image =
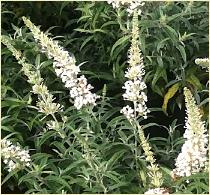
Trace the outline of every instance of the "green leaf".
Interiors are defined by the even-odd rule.
[[[209,103],[209,98],[207,98],[203,100],[199,105],[200,107],[208,103]]]
[[[110,186],[109,187],[109,191],[116,189],[118,189],[123,186],[127,186],[131,185],[127,182],[120,182],[114,185]]]
[[[47,132],[43,134],[39,140],[38,145],[37,146],[41,147],[41,145],[43,145],[50,137],[54,136],[57,132],[55,131],[47,131]]]
[[[115,21],[110,21],[106,22],[100,27],[103,28],[110,25],[116,25],[117,23],[117,25],[119,24]]]
[[[172,170],[166,167],[160,166],[160,167],[163,171],[164,172],[168,175],[172,176],[171,175],[171,172]]]
[[[189,74],[186,79],[186,81],[193,85],[196,89],[201,90],[202,90],[202,85],[197,77],[193,74]]]
[[[158,53],[162,47],[163,48],[166,43],[164,43],[168,40],[170,40],[170,38],[166,37],[168,38],[163,39],[162,41],[158,42],[157,49]]]
[[[112,47],[110,55],[113,56],[113,53],[116,48],[117,47],[122,44],[128,41],[130,37],[130,35],[127,35],[123,37],[122,36],[119,40],[118,39]]]
[[[100,32],[106,34],[108,34],[108,32],[104,30],[100,29],[94,29],[93,32],[95,33],[96,32]]]
[[[86,39],[85,40],[82,44],[80,48],[81,51],[82,49],[90,40],[94,38],[94,36],[90,36]]]
[[[155,90],[157,89],[157,86],[160,90],[159,86],[156,85],[157,81],[162,77],[167,83],[167,76],[165,68],[158,66],[154,75],[152,82],[152,89]]]
[[[47,181],[50,181],[61,184],[62,185],[66,187],[71,191],[72,191],[71,186],[67,183],[69,182],[67,182],[62,178],[59,176],[53,176],[52,175],[45,177],[46,182]]]
[[[179,45],[175,47],[179,50],[183,60],[184,60],[185,64],[186,62],[186,55],[185,48],[181,45]]]
[[[49,60],[42,62],[40,65],[40,69],[44,69],[48,66],[52,64],[52,61],[50,60]]]
[[[36,179],[34,182],[34,175],[30,173],[27,173],[29,174],[23,175],[23,176],[19,178],[18,185],[19,185],[24,182],[29,182],[27,183],[34,184],[32,183],[36,182]]]
[[[41,166],[45,166],[43,165],[47,164],[47,162],[48,158],[52,156],[51,154],[43,153],[36,153],[34,154],[30,157],[34,160],[32,161],[35,162],[39,164]]]
[[[16,174],[18,171],[19,170],[15,170],[10,172],[9,173],[4,179],[2,177],[3,181],[1,182],[1,186],[2,185],[9,180],[12,176],[16,175]]]
[[[125,152],[128,152],[126,151],[128,150],[125,149],[121,150],[115,153],[114,154],[108,161],[107,164],[107,168],[111,170],[114,165],[118,160],[119,159],[120,159]]]
[[[70,2],[68,1],[66,1],[62,3],[62,4],[59,12],[60,16],[63,10]]]
[[[179,39],[178,38],[178,34],[175,29],[174,29],[168,25],[164,25],[167,29],[167,31],[172,39],[175,40]]]
[[[104,176],[105,176],[111,179],[117,183],[120,183],[120,181],[116,175],[115,177],[114,173],[113,175],[114,171],[109,171],[105,173],[104,172]]]
[[[80,165],[81,164],[85,162],[87,162],[83,159],[81,160],[79,160],[70,164],[68,167],[61,172],[63,174],[61,175],[69,174],[70,171],[75,168],[79,167]]]
[[[149,127],[154,126],[161,126],[159,124],[155,123],[150,123],[146,124],[142,126],[142,130],[143,130]]]
[[[164,64],[163,66],[163,62],[162,57],[158,56],[157,59],[158,65],[163,68]]]
[[[40,67],[40,55],[39,53],[36,57],[35,62],[35,64],[38,70]]]
[[[61,154],[64,154],[66,150],[65,146],[64,145],[62,142],[55,141],[51,143],[50,146],[53,145],[57,148],[58,148]]]

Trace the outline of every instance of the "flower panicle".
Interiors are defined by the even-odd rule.
[[[128,52],[128,61],[129,67],[125,73],[125,77],[129,79],[124,83],[123,89],[126,90],[123,96],[124,99],[133,103],[133,108],[128,105],[122,108],[121,113],[123,113],[133,126],[133,127],[138,129],[139,138],[146,157],[146,161],[150,164],[147,166],[148,172],[148,176],[150,180],[150,186],[154,187],[159,189],[163,182],[162,173],[159,168],[158,164],[156,164],[154,156],[150,146],[148,142],[145,137],[143,130],[139,124],[136,118],[140,116],[146,119],[149,111],[146,105],[147,99],[146,93],[144,91],[147,87],[145,83],[143,78],[145,74],[143,58],[142,53],[139,46],[139,36],[138,17],[138,13],[136,10],[133,14],[132,25],[131,38],[132,36],[131,46]]]
[[[22,55],[22,53],[21,52],[16,50],[11,43],[11,41],[9,37],[4,35],[2,35],[1,38],[1,42],[5,45],[6,45],[9,50],[11,51],[13,56],[18,60],[20,60]]]
[[[185,125],[185,132],[183,136],[185,139],[185,143],[184,143],[178,156],[175,163],[176,168],[172,171],[172,175],[173,177],[177,177],[190,176],[191,175],[199,172],[205,170],[206,165],[208,160],[207,154],[208,150],[208,138],[207,129],[205,128],[205,124],[202,120],[202,117],[200,113],[199,108],[196,104],[195,100],[190,90],[185,87],[184,89],[184,93],[186,105],[186,113],[187,115]]]
[[[100,97],[90,91],[94,88],[89,84],[88,84],[87,80],[84,75],[78,76],[80,72],[80,67],[75,65],[76,64],[76,60],[73,54],[69,54],[69,52],[64,50],[58,43],[50,38],[37,27],[28,19],[26,17],[22,17],[25,24],[31,31],[35,39],[40,45],[42,49],[41,50],[42,52],[47,54],[49,58],[51,58],[54,60],[53,65],[56,75],[61,78],[62,82],[64,83],[66,88],[68,88],[70,92],[70,96],[74,101],[74,105],[78,110],[87,105],[96,105],[96,100]]]
[[[121,113],[122,113],[130,120],[134,119],[136,117],[141,116],[145,118],[147,118],[147,114],[149,111],[146,105],[147,99],[147,97],[144,91],[147,87],[143,79],[143,77],[145,74],[143,59],[141,51],[139,47],[139,33],[138,20],[138,16],[136,12],[135,12],[133,16],[132,24],[132,29],[131,36],[132,34],[131,46],[129,50],[128,58],[128,62],[129,66],[126,71],[125,73],[125,77],[129,79],[125,82],[123,87],[121,88],[125,89],[125,93],[123,95],[124,100],[130,101],[133,102],[134,108],[133,108],[128,105],[122,108]]]
[[[165,188],[153,188],[155,189],[150,189],[143,194],[169,194],[169,190]]]
[[[163,181],[162,174],[159,168],[158,164],[156,164],[156,161],[154,157],[153,153],[149,144],[145,137],[144,133],[140,125],[138,125],[138,130],[139,136],[141,143],[143,149],[146,157],[146,161],[150,164],[147,168],[148,170],[148,175],[150,179],[150,182],[151,186],[158,188],[162,185]]]
[[[10,38],[6,36],[2,36],[1,42],[11,51],[13,55],[16,59],[21,66],[22,64],[22,70],[24,73],[28,78],[28,82],[33,85],[32,88],[33,89],[32,91],[33,93],[38,95],[38,100],[37,104],[39,112],[41,112],[47,115],[56,113],[57,112],[62,111],[62,107],[63,108],[59,103],[54,103],[54,98],[52,94],[48,91],[47,86],[43,84],[43,78],[42,78],[39,70],[34,70],[33,65],[26,62],[26,58],[24,57],[22,57],[22,53],[20,51],[16,50],[14,46],[12,45],[11,40]]]
[[[199,135],[203,134],[207,132],[207,129],[205,127],[205,123],[206,122],[202,121],[202,117],[199,106],[197,105],[195,100],[191,92],[188,88],[185,87],[184,90],[185,101],[186,107],[186,114],[187,114],[185,126],[186,130],[189,131],[189,130],[193,132],[195,134]]]
[[[55,100],[54,96],[50,93],[46,86],[42,83],[38,84],[33,85],[32,90],[33,93],[38,95],[37,107],[39,108],[39,112],[44,113],[46,115],[52,115],[56,113],[57,112],[62,112],[63,110],[63,106],[58,103],[52,102]]]
[[[199,65],[203,68],[204,68],[208,69],[206,70],[209,71],[209,58],[197,58],[196,60],[195,58],[195,62],[198,66]]]
[[[142,7],[143,7],[145,3],[143,1],[139,0],[107,0],[107,3],[112,5],[112,6],[114,9],[122,7],[126,7],[126,10],[129,16],[130,16],[137,10],[138,15],[141,15],[142,11]]]
[[[26,167],[30,167],[31,165],[31,159],[28,150],[23,149],[22,150],[20,146],[15,146],[17,145],[12,144],[12,142],[4,138],[4,139],[1,140],[1,155],[3,159],[3,161],[7,166],[9,172],[16,170],[20,170],[25,168]]]

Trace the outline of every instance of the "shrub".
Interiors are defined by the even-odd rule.
[[[208,62],[208,2],[148,2],[137,4],[121,3],[118,8],[116,1],[104,2],[6,2],[2,3],[2,139],[1,143],[2,167],[2,193],[163,193],[208,193],[207,146],[208,108],[208,69],[203,69]],[[187,160],[186,150],[196,160],[192,162]],[[186,165],[186,172],[182,175],[182,165]],[[190,144],[195,147],[193,151],[188,149]],[[185,106],[187,119],[185,122]]]

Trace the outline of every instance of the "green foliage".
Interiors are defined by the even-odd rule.
[[[1,106],[2,110],[1,128],[2,137],[8,136],[10,140],[29,147],[33,165],[28,169],[17,172],[8,173],[2,162],[2,193],[37,193],[46,194],[53,193],[144,193],[147,189],[147,165],[139,140],[135,143],[134,129],[119,111],[124,105],[122,98],[122,89],[127,60],[127,52],[130,45],[130,35],[131,27],[130,20],[124,9],[115,10],[105,2],[90,2],[86,1],[66,2],[29,2],[2,2],[2,34],[13,37],[13,44],[35,68],[39,69],[46,85],[56,98],[56,101],[65,107],[63,114],[67,119],[63,129],[66,136],[62,139],[52,130],[47,130],[46,122],[51,116],[46,117],[35,108],[37,96],[32,93],[31,87],[17,62],[6,47],[2,46]],[[139,21],[140,31],[140,44],[143,55],[146,72],[145,80],[148,87],[148,104],[152,111],[148,119],[141,122],[145,131],[153,134],[149,139],[156,158],[164,174],[164,186],[170,188],[173,193],[187,193],[208,194],[208,173],[198,173],[187,178],[183,178],[172,181],[170,172],[174,167],[174,161],[180,151],[183,142],[184,103],[182,90],[185,85],[191,88],[201,109],[204,120],[208,121],[208,74],[193,62],[198,57],[208,57],[208,2],[147,2]],[[98,94],[102,96],[96,107],[79,110],[75,109],[69,99],[69,93],[59,78],[57,78],[52,65],[52,60],[40,53],[40,48],[34,40],[33,36],[23,24],[21,19],[24,15],[28,17],[44,31],[53,36],[67,50],[75,55],[78,65],[82,63],[82,74],[86,75]],[[162,111],[167,111],[168,115],[161,118]],[[179,113],[183,116],[180,120]]]

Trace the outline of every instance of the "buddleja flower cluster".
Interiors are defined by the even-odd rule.
[[[126,11],[127,11],[129,16],[133,14],[135,10],[136,11],[137,10],[138,15],[141,15],[142,11],[142,7],[143,7],[145,3],[140,0],[108,0],[107,2],[110,4],[112,4],[113,8],[118,8],[122,6],[123,6],[127,7]]]
[[[128,105],[124,107],[121,111],[129,120],[134,118],[138,116],[143,116],[141,117],[147,118],[147,116],[148,110],[146,105],[147,99],[147,97],[144,91],[147,87],[144,81],[143,82],[143,77],[145,74],[143,59],[141,51],[139,47],[139,34],[138,21],[138,17],[137,12],[135,12],[133,17],[132,26],[132,37],[131,46],[128,52],[128,62],[129,66],[126,72],[125,73],[125,78],[126,76],[129,80],[125,82],[124,86],[122,88],[126,90],[123,96],[124,100],[132,101],[134,105],[134,109]]]
[[[164,188],[156,188],[154,189],[150,189],[143,194],[169,194],[168,190]]]
[[[26,62],[26,58],[24,57],[22,57],[22,53],[14,48],[14,47],[11,43],[12,41],[13,40],[8,37],[4,36],[3,35],[1,40],[3,44],[7,46],[7,48],[11,51],[13,55],[18,61],[18,63],[22,65],[22,70],[24,73],[28,78],[28,82],[33,85],[32,87],[33,91],[31,91],[35,94],[38,94],[38,97],[37,106],[39,110],[39,112],[41,112],[47,115],[57,113],[55,112],[62,111],[62,107],[59,103],[55,103],[53,102],[55,98],[54,98],[52,94],[50,94],[47,88],[44,84],[40,74],[40,71],[36,69],[37,70],[33,70],[33,65]]]
[[[150,164],[147,166],[148,172],[148,176],[150,179],[150,186],[157,188],[161,188],[159,187],[163,184],[162,174],[159,169],[159,166],[155,163],[155,159],[152,152],[149,144],[144,135],[144,133],[140,125],[138,124],[137,117],[140,116],[147,119],[147,113],[149,112],[146,105],[147,97],[144,91],[147,88],[145,83],[143,80],[145,73],[143,59],[139,45],[139,37],[138,18],[138,14],[136,10],[133,14],[132,25],[132,30],[131,34],[132,38],[131,42],[131,46],[129,50],[128,61],[129,66],[125,74],[125,75],[129,80],[125,82],[123,87],[126,91],[123,95],[124,100],[127,100],[132,102],[134,106],[133,108],[128,105],[122,108],[121,113],[123,113],[131,123],[133,127],[138,129],[139,137],[143,149],[146,157],[146,161]]]
[[[208,72],[209,70],[209,59],[207,58],[197,58],[196,60],[195,58],[195,63],[199,65],[203,68],[206,68]]]
[[[139,136],[142,146],[143,149],[146,157],[146,161],[150,163],[149,167],[148,165],[147,167],[148,171],[148,175],[150,179],[150,184],[155,187],[158,188],[162,185],[163,181],[162,174],[160,171],[158,164],[155,163],[156,159],[154,157],[153,153],[149,144],[145,137],[144,133],[141,127],[138,124],[138,130]]]
[[[185,125],[186,130],[184,134],[184,138],[186,138],[186,140],[182,147],[181,152],[178,156],[175,164],[176,168],[173,171],[173,175],[180,177],[185,176],[189,176],[195,173],[199,172],[205,168],[207,162],[208,140],[207,130],[205,127],[205,123],[201,120],[202,117],[200,113],[199,107],[197,106],[195,101],[189,89],[185,88],[184,87],[184,91],[186,106],[186,111],[187,115],[186,122],[186,127]]]
[[[74,105],[77,109],[81,109],[84,105],[96,105],[96,99],[100,97],[98,96],[90,91],[90,90],[94,88],[89,84],[88,85],[87,80],[84,75],[83,75],[78,78],[77,79],[78,74],[80,71],[80,67],[75,65],[76,61],[73,55],[71,55],[61,47],[57,44],[59,43],[55,41],[50,38],[45,34],[28,19],[24,17],[23,16],[23,20],[26,25],[31,31],[33,34],[34,38],[38,41],[41,46],[43,52],[47,53],[48,57],[54,59],[53,66],[58,77],[60,77],[64,83],[66,88],[70,89],[70,96],[74,101]]]
[[[55,100],[54,96],[50,93],[47,87],[44,83],[44,81],[42,77],[41,76],[39,69],[33,67],[33,65],[26,62],[26,58],[22,57],[22,53],[20,51],[16,50],[12,44],[12,39],[6,36],[2,36],[1,42],[11,51],[13,55],[17,60],[20,65],[22,65],[22,70],[27,77],[28,77],[27,81],[31,84],[32,84],[32,93],[37,94],[38,96],[38,101],[36,102],[37,110],[40,112],[45,114],[46,116],[51,115],[53,118],[53,120],[47,122],[47,128],[56,130],[63,139],[64,135],[64,134],[60,125],[54,114],[57,112],[62,112],[63,110],[63,106],[58,103],[52,102]],[[65,124],[65,119],[64,121],[62,116],[62,124]],[[54,124],[50,126],[49,125],[49,124]]]
[[[19,170],[24,168],[25,167],[29,167],[31,164],[31,159],[28,150],[21,149],[19,146],[13,145],[10,141],[6,139],[2,139],[1,142],[1,157],[3,158],[3,162],[7,165],[8,171],[10,172],[14,170]]]

